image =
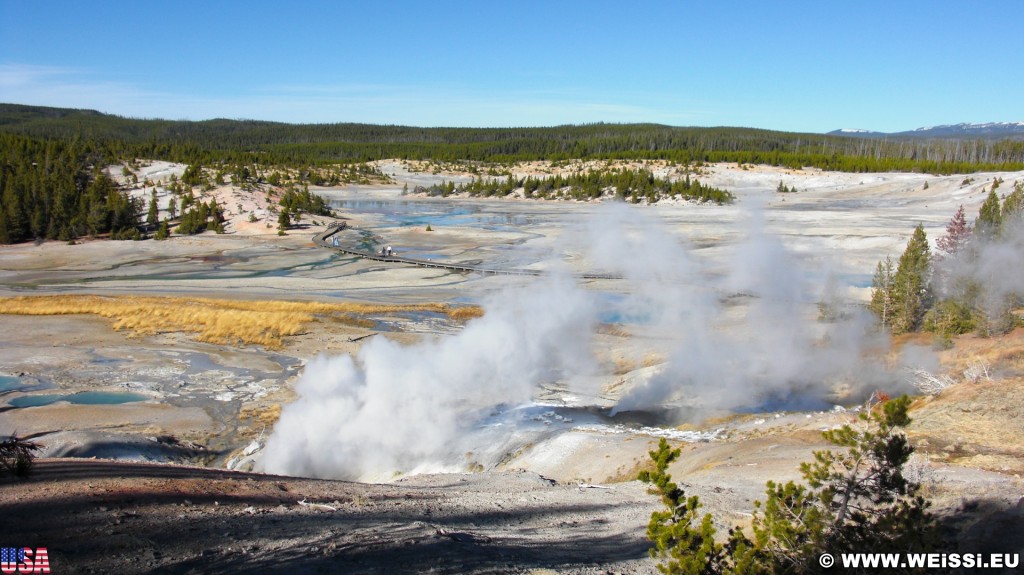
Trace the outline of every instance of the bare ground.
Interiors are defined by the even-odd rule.
[[[655,502],[636,481],[609,489],[560,485],[529,472],[418,476],[388,486],[299,479],[176,466],[58,458],[39,462],[31,480],[3,479],[0,497],[5,519],[0,528],[2,541],[48,548],[54,573],[234,573],[287,571],[294,573],[543,573],[546,568],[561,573],[653,573],[643,529]]]
[[[0,476],[0,543],[49,548],[54,573],[348,572],[353,573],[655,573],[643,531],[657,501],[635,477],[655,439],[565,436],[564,450],[527,453],[498,472],[412,477],[387,485],[297,479],[192,467],[82,459],[41,459],[32,478],[22,481]],[[982,359],[992,368],[992,379],[958,384],[915,406],[910,436],[921,448],[911,467],[943,519],[950,551],[1024,551],[1023,405],[1024,399],[1024,331],[1005,338],[962,337],[942,358],[943,368],[955,375]],[[284,293],[317,299],[336,290],[340,280],[318,251],[309,249],[307,230],[282,238],[266,239],[269,205],[238,207],[225,237],[179,238],[161,243],[86,242],[73,248],[55,244],[3,248],[0,280],[4,292],[194,293],[257,297]],[[708,182],[742,193],[768,195],[778,180],[800,188],[801,193],[769,201],[793,239],[811,237],[859,255],[850,259],[858,270],[901,247],[910,224],[924,217],[930,229],[939,229],[960,202],[972,210],[982,200],[985,177],[968,187],[954,177],[805,173],[717,166],[709,169]],[[47,321],[5,317],[0,357],[9,371],[41,372],[63,389],[138,382],[148,363],[170,364],[152,349],[210,357],[212,364],[194,374],[186,366],[174,371],[202,398],[224,387],[212,374],[228,368],[273,371],[274,365],[253,350],[212,349],[172,334],[130,341],[90,317]],[[765,480],[799,478],[798,465],[824,446],[819,431],[854,419],[849,412],[761,414],[714,423],[727,431],[721,440],[687,445],[671,472],[689,493],[699,495],[720,529],[749,520],[754,500],[763,496]],[[88,434],[174,432],[185,439],[217,433],[220,425],[237,426],[203,399],[204,412],[187,404],[170,409],[162,400],[116,407],[52,406],[0,413],[3,428],[25,432],[76,429]],[[343,288],[360,297],[408,297],[404,286],[444,294],[455,293],[448,280],[415,270],[382,269],[354,261]],[[285,351],[289,358],[308,358],[320,351],[353,352],[370,329],[333,325],[293,339]],[[715,241],[720,241],[714,208],[696,215],[692,228]],[[266,410],[288,399],[285,384],[278,395],[243,403],[240,410]],[[845,202],[825,220],[817,209],[841,189]],[[294,266],[302,264],[298,277],[246,273]],[[886,219],[864,220],[862,210],[884,204]],[[210,279],[192,279],[197,266],[228,272]],[[234,447],[245,444],[257,430],[239,429]],[[110,358],[138,362],[114,371],[105,364]],[[249,211],[263,218],[249,230],[245,225]],[[277,367],[282,385],[290,379],[286,365]],[[235,198],[219,203],[237,208]]]

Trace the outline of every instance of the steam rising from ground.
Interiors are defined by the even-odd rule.
[[[943,258],[939,263],[938,270],[941,279],[939,293],[945,297],[963,296],[960,290],[972,284],[983,286],[980,304],[993,317],[1005,311],[1009,303],[1024,293],[1024,266],[1021,262],[1024,251],[1024,220],[1017,216],[1005,223],[998,239],[986,242],[978,241],[976,237],[969,247],[950,257]]]
[[[668,241],[658,222],[644,213],[613,206],[609,221],[591,229],[591,242],[603,248],[594,254],[606,266],[623,272],[636,292],[635,299],[648,305],[660,331],[667,333],[668,361],[658,374],[628,392],[617,404],[620,411],[660,408],[667,401],[688,403],[704,410],[727,410],[772,407],[820,407],[838,384],[852,385],[855,393],[877,386],[884,372],[881,366],[866,366],[865,352],[883,343],[871,328],[873,321],[858,309],[848,309],[842,319],[824,325],[819,322],[815,303],[831,294],[815,293],[806,283],[807,275],[800,261],[774,236],[766,232],[760,210],[751,212],[745,237],[725,261],[706,262],[693,257],[693,250],[678,241]],[[607,232],[615,230],[646,230],[622,241]]]
[[[361,349],[358,357],[319,357],[309,364],[297,385],[298,400],[284,409],[264,452],[264,465],[267,472],[329,478],[389,478],[386,474],[393,471],[411,472],[442,471],[449,467],[463,468],[470,463],[463,455],[482,447],[472,427],[496,405],[530,402],[538,383],[588,374],[594,369],[589,338],[595,327],[593,296],[579,289],[571,278],[561,275],[544,278],[525,289],[504,291],[485,303],[486,316],[469,322],[457,336],[428,340],[413,346],[403,346],[376,336]]]
[[[638,357],[651,352],[668,359],[656,375],[626,391],[619,401],[617,410],[657,409],[667,403],[686,404],[702,410],[817,405],[841,383],[872,390],[883,370],[866,365],[865,348],[878,343],[867,318],[857,313],[840,322],[820,325],[813,303],[821,296],[810,291],[798,261],[778,239],[766,233],[759,215],[753,215],[744,241],[723,260],[704,261],[652,216],[622,204],[608,206],[590,226],[564,241],[586,255],[588,265],[622,274],[627,285],[616,297],[603,299],[565,274],[554,274],[523,288],[505,290],[484,302],[486,316],[469,322],[460,333],[405,347],[378,336],[363,347],[357,357],[320,357],[310,363],[297,385],[298,400],[285,408],[264,450],[263,463],[266,472],[349,479],[388,479],[393,472],[421,472],[463,469],[475,462],[495,464],[516,430],[502,425],[480,426],[497,408],[530,403],[540,386],[557,380],[577,389],[597,370],[593,335],[601,315],[610,312],[634,324],[644,337],[624,342]]]

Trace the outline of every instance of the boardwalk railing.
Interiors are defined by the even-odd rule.
[[[337,233],[347,228],[344,222],[340,224],[333,224],[324,232],[313,237],[313,241],[319,246],[366,259],[381,262],[402,264],[460,272],[505,275],[528,276],[539,276],[546,273],[542,270],[520,269],[497,269],[475,266],[441,262],[403,257],[353,249],[342,245]],[[578,277],[585,279],[618,279],[618,276],[603,274],[584,274]]]

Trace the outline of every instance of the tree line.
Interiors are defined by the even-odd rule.
[[[1005,333],[1023,322],[1012,311],[1024,304],[1024,295],[1011,275],[1020,269],[1020,254],[1024,248],[1024,183],[1018,181],[1010,193],[1001,198],[996,192],[1002,181],[996,178],[972,226],[961,206],[948,223],[945,232],[936,242],[936,252],[932,253],[922,225],[916,227],[897,263],[889,257],[877,264],[873,277],[870,307],[883,326],[895,334],[922,331],[933,332],[945,343],[953,336],[975,331],[983,335]]]
[[[658,159],[682,163],[733,162],[800,168],[806,166],[849,172],[910,171],[945,173],[1024,170],[1024,142],[1009,140],[919,140],[903,138],[869,139],[817,134],[803,134],[744,128],[710,128],[676,127],[652,124],[594,124],[533,128],[427,128],[346,123],[328,124],[288,124],[247,120],[172,121],[130,119],[88,111],[1,104],[0,109],[0,130],[43,138],[77,138],[115,143],[122,157],[146,157],[192,164],[219,161],[239,164],[298,165],[347,162],[355,163],[390,158],[422,160],[501,162],[578,159]]]
[[[521,188],[524,197],[541,199],[570,198],[580,200],[597,199],[610,192],[620,199],[638,203],[644,200],[651,203],[667,198],[679,197],[683,199],[721,204],[732,203],[734,197],[730,192],[702,184],[688,175],[674,181],[657,177],[649,170],[614,169],[610,170],[596,170],[584,173],[577,172],[566,175],[559,174],[549,177],[532,177],[478,178],[468,183],[456,185],[451,181],[425,189],[429,194],[446,196],[452,193],[464,193],[476,197],[506,196]]]
[[[69,240],[85,235],[109,235],[114,238],[129,239],[141,237],[138,228],[143,207],[142,202],[121,192],[115,182],[101,170],[111,157],[103,146],[78,140],[66,141],[57,139],[41,140],[0,132],[0,243],[13,243],[39,238]]]

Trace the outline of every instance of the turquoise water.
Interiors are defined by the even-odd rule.
[[[599,303],[598,322],[606,324],[650,325],[654,320],[649,310],[637,310],[635,305],[628,305],[628,300],[625,295],[605,292],[598,293]]]
[[[86,405],[95,405],[118,404],[143,401],[147,400],[149,396],[128,392],[106,392],[92,391],[78,393],[65,397],[70,403]]]
[[[358,213],[369,213],[382,216],[387,227],[396,225],[417,227],[458,226],[468,226],[494,230],[514,228],[532,223],[533,219],[521,214],[494,213],[483,210],[479,204],[460,202],[433,202],[410,200],[345,199],[331,201],[331,207],[342,211]]]
[[[23,386],[20,378],[13,376],[0,375],[0,392],[13,390],[18,389]]]
[[[66,396],[60,395],[47,394],[45,395],[40,395],[24,396],[13,399],[9,401],[10,405],[14,407],[30,407],[48,405],[59,401]]]
[[[109,405],[145,401],[148,397],[140,394],[128,392],[109,392],[91,391],[67,395],[51,394],[26,396],[15,398],[9,402],[11,406],[20,408],[50,405],[59,401],[66,401],[73,404],[90,405]]]

